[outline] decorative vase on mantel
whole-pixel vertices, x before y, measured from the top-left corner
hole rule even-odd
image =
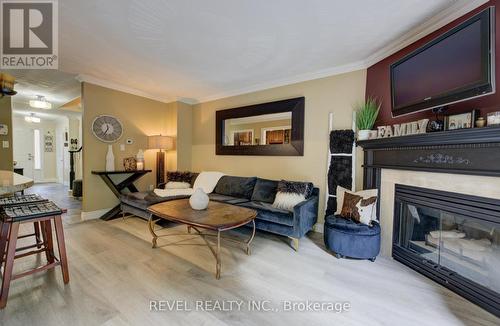
[[[207,194],[200,188],[197,188],[191,196],[189,200],[189,203],[192,209],[197,210],[203,210],[207,208],[209,203],[209,198]]]
[[[113,152],[112,145],[108,145],[108,150],[106,156],[106,165],[105,169],[108,173],[109,172],[115,171],[115,160]]]

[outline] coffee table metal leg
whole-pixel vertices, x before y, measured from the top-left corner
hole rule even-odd
[[[221,263],[220,251],[221,233],[219,230],[217,233],[217,240],[216,259],[216,279],[220,279]]]
[[[152,214],[149,218],[148,223],[148,227],[151,234],[153,238],[152,239],[152,248],[156,248],[157,246],[157,242],[158,236],[154,231],[154,227],[155,223],[153,219],[153,218]]]
[[[256,227],[255,220],[252,220],[253,226],[252,234],[250,238],[246,243],[246,254],[249,255],[251,254],[251,248],[250,246],[255,236],[256,231]]]

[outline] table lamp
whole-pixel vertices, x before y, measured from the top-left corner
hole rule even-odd
[[[156,160],[156,187],[158,188],[161,184],[165,183],[165,151],[173,149],[174,145],[174,140],[172,137],[159,135],[155,135],[151,136],[148,136],[148,149],[154,149],[158,150]]]

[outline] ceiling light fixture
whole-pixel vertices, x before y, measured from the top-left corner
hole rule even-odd
[[[40,123],[41,121],[41,119],[40,118],[35,116],[34,113],[32,113],[28,116],[27,116],[24,118],[26,122],[33,123]]]
[[[31,100],[29,101],[29,105],[34,108],[46,109],[50,109],[52,108],[52,104],[51,103],[47,101],[45,97],[41,95],[37,95],[36,98],[36,100]]]

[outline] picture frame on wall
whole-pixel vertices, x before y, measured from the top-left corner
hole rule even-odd
[[[476,118],[478,115],[478,110],[473,110],[468,112],[457,114],[449,115],[445,116],[445,130],[451,130],[464,129],[473,128]]]

